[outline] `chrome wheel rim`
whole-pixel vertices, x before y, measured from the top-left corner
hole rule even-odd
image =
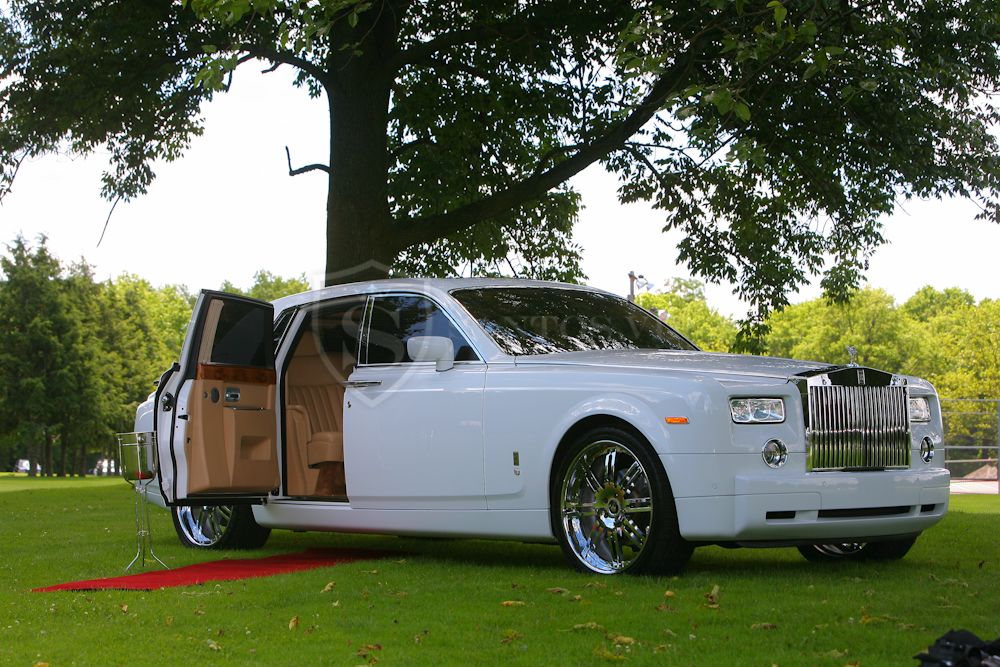
[[[190,542],[203,547],[211,547],[218,543],[225,534],[231,522],[233,511],[233,506],[204,506],[198,507],[184,506],[177,509],[178,522],[184,535]]]
[[[571,550],[583,565],[594,572],[610,574],[624,571],[633,566],[648,543],[653,524],[653,503],[648,473],[633,452],[621,444],[610,440],[601,440],[586,445],[570,463],[561,485],[561,514],[563,531]]]
[[[821,544],[813,545],[813,548],[820,553],[831,558],[848,558],[861,553],[867,545],[866,543],[841,543],[837,544]]]

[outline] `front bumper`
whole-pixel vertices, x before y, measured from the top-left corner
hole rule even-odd
[[[677,496],[676,500],[680,532],[687,539],[695,541],[758,541],[793,542],[825,539],[870,538],[917,533],[937,523],[947,513],[950,475],[945,468],[886,471],[801,473],[796,475],[777,475],[765,473],[739,474],[735,475],[732,495]]]

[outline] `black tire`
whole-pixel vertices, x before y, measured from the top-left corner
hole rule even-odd
[[[236,505],[234,506],[196,506],[172,507],[171,513],[175,530],[180,541],[186,547],[200,549],[254,549],[264,546],[270,534],[270,528],[262,527],[254,521],[251,505]]]
[[[808,561],[816,562],[879,560],[885,561],[902,559],[915,543],[917,536],[894,540],[874,542],[838,543],[807,545],[799,546],[798,550]]]
[[[880,560],[885,561],[902,559],[909,551],[916,542],[917,536],[896,540],[870,543],[868,546],[868,558],[872,560]]]
[[[588,431],[563,450],[556,461],[550,489],[550,512],[552,527],[567,560],[580,571],[603,574],[673,574],[681,571],[689,560],[694,546],[680,536],[674,500],[669,482],[660,462],[646,442],[626,430],[609,426]]]

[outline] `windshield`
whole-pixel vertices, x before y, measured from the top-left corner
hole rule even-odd
[[[693,350],[698,349],[682,336],[643,309],[621,298],[607,294],[576,289],[525,287],[490,287],[454,290],[452,294],[482,326],[504,352],[511,355],[525,355],[606,349],[648,349]]]

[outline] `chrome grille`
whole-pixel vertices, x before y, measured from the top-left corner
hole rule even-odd
[[[907,388],[903,386],[846,386],[810,385],[808,391],[810,428],[808,434],[808,469],[815,471],[850,470],[878,470],[892,468],[908,468],[910,464],[910,437]]]

